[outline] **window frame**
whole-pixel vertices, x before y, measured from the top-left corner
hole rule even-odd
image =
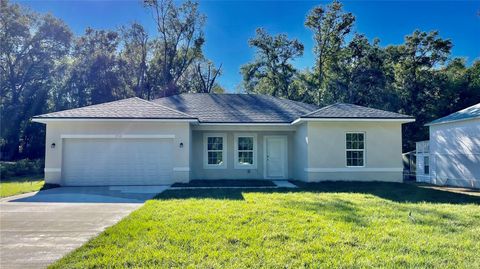
[[[367,140],[365,131],[347,131],[349,132],[345,132],[344,138],[345,156],[345,166],[348,168],[362,168],[366,167],[366,160],[367,160],[366,156],[366,152],[367,144],[366,142]],[[364,146],[363,149],[347,149],[347,134],[363,134],[363,142]],[[363,164],[362,166],[356,165],[358,166],[354,166],[348,165],[348,153],[346,153],[350,151],[362,151],[363,153]]]
[[[257,163],[258,165],[257,158],[258,154],[257,147],[257,134],[253,133],[235,133],[234,136],[234,168],[237,169],[257,169]],[[238,149],[238,139],[242,137],[249,137],[253,138],[253,147],[252,151],[253,159],[253,164],[240,164],[238,161],[238,155],[240,151]]]
[[[203,153],[204,159],[203,163],[205,169],[226,169],[227,167],[227,144],[228,146],[227,135],[224,133],[205,133],[204,136],[203,147],[204,145],[204,155]],[[222,155],[222,159],[223,163],[221,164],[209,164],[208,161],[208,138],[212,138],[210,137],[222,137],[223,141],[222,150],[221,149]]]
[[[428,155],[424,155],[423,158],[423,171],[424,175],[430,175],[430,165],[429,161],[430,159]],[[424,168],[427,168],[428,166],[428,171]]]

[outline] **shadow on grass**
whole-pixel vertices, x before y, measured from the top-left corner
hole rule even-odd
[[[192,198],[203,199],[207,198],[214,199],[244,200],[243,193],[255,192],[266,193],[310,192],[317,193],[351,193],[368,194],[392,201],[403,203],[419,203],[423,202],[434,203],[465,204],[480,204],[480,197],[463,194],[432,189],[423,188],[413,184],[377,182],[332,182],[308,183],[295,181],[294,183],[300,188],[294,189],[200,189],[178,190],[168,190],[156,196],[156,199],[164,200],[173,199],[187,199]]]

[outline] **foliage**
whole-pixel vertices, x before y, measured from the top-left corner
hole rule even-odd
[[[180,4],[170,0],[146,1],[145,6],[154,12],[158,35],[149,36],[143,26],[135,22],[115,30],[99,30],[87,28],[82,36],[74,36],[64,22],[49,15],[41,15],[7,0],[0,0],[0,93],[1,97],[0,112],[2,126],[0,142],[2,160],[17,160],[23,158],[40,158],[44,156],[45,134],[44,126],[30,121],[32,116],[54,111],[107,102],[134,96],[150,99],[182,92],[220,92],[224,90],[215,82],[221,71],[203,56],[202,47],[205,41],[203,35],[204,16],[198,11],[198,3],[190,1]]]
[[[354,15],[343,11],[341,2],[335,1],[325,7],[318,6],[311,10],[306,19],[305,25],[313,31],[315,45],[314,50],[316,57],[314,72],[314,79],[317,86],[317,91],[308,93],[312,96],[314,102],[319,105],[325,102],[324,98],[327,79],[338,68],[339,62],[346,36],[351,32],[355,19]]]
[[[29,175],[38,175],[43,174],[44,161],[41,159],[31,160],[27,159],[23,159],[15,162],[0,162],[0,178],[5,179],[9,179],[7,178]]]
[[[155,50],[154,57],[151,62],[153,72],[150,76],[155,83],[153,87],[154,96],[170,96],[181,92],[178,82],[195,60],[202,57],[202,47],[205,42],[202,29],[205,22],[205,16],[200,14],[198,8],[198,3],[188,0],[177,6],[173,0],[144,0],[145,6],[151,9],[153,14],[159,35],[158,39],[154,41]]]
[[[452,45],[450,40],[441,38],[436,31],[428,32],[416,31],[406,36],[403,44],[381,47],[378,39],[369,40],[362,34],[354,31],[355,16],[351,13],[344,11],[341,2],[335,1],[328,5],[315,7],[307,16],[305,24],[313,33],[315,61],[313,68],[299,71],[289,64],[284,67],[278,64],[280,58],[278,50],[287,51],[292,42],[296,42],[295,47],[304,48],[298,40],[290,41],[284,36],[283,42],[273,42],[281,36],[271,37],[262,28],[249,43],[256,49],[256,58],[241,68],[244,91],[280,96],[322,106],[338,102],[344,102],[402,113],[414,116],[417,121],[405,125],[403,129],[403,151],[413,150],[417,141],[428,139],[428,128],[423,124],[480,102],[480,60],[474,61],[471,67],[467,66],[464,59],[450,57]],[[287,63],[302,54],[292,53],[285,58]]]
[[[257,49],[255,61],[246,65],[242,66],[241,71],[244,81],[244,86],[247,92],[252,93],[259,93],[288,98],[295,99],[295,92],[292,88],[292,83],[297,73],[291,62],[296,58],[303,54],[304,47],[297,39],[289,40],[285,34],[281,34],[274,36],[269,35],[263,28],[257,28],[255,37],[249,40],[249,44]]]
[[[479,246],[480,234],[480,198],[471,196],[421,188],[413,185],[384,183],[329,182],[316,184],[308,184],[297,190],[259,189],[255,190],[223,189],[166,191],[159,195],[157,200],[148,201],[144,206],[84,245],[53,264],[50,268],[137,267],[184,268],[368,268],[474,268],[480,266]]]

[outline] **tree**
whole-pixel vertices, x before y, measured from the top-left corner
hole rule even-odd
[[[125,63],[117,54],[120,38],[119,34],[115,31],[103,30],[95,30],[91,28],[86,28],[85,35],[76,39],[72,54],[71,73],[64,93],[69,100],[72,107],[78,107],[111,101],[129,97],[134,95],[133,90],[128,88],[124,79],[124,73]]]
[[[249,45],[256,48],[256,57],[254,61],[241,67],[241,72],[243,76],[244,86],[247,92],[253,92],[289,98],[294,98],[295,94],[291,85],[297,73],[291,62],[297,57],[303,55],[304,46],[297,39],[289,40],[286,34],[281,34],[274,36],[269,35],[263,28],[257,28],[255,37],[249,40]]]
[[[346,47],[341,50],[338,58],[339,62],[337,72],[331,75],[324,97],[325,103],[343,102],[389,110],[397,109],[390,104],[395,102],[396,97],[390,86],[391,80],[391,72],[387,66],[387,59],[386,54],[383,49],[379,47],[379,40],[377,39],[370,43],[366,37],[360,34],[356,34]]]
[[[49,90],[55,76],[55,65],[57,61],[61,61],[68,53],[72,34],[67,26],[61,21],[49,15],[42,16],[21,7],[17,4],[10,4],[5,0],[0,0],[0,67],[1,115],[2,159],[13,159],[21,157],[22,152],[20,150],[26,147],[32,133],[26,134],[25,130],[30,127],[29,119],[34,115],[48,111]],[[38,128],[39,133],[32,135],[43,136]]]
[[[217,77],[221,72],[221,67],[222,67],[221,63],[218,69],[214,67],[213,63],[209,61],[208,62],[204,61],[201,62],[197,63],[196,68],[196,74],[199,80],[200,80],[200,84],[197,89],[197,92],[204,93],[213,93],[215,89],[219,90],[218,89],[216,82],[215,83]]]
[[[151,8],[159,36],[154,41],[155,50],[151,71],[149,76],[153,84],[155,96],[167,96],[179,93],[182,90],[178,83],[184,74],[195,60],[202,58],[202,47],[204,43],[203,28],[205,21],[205,16],[201,15],[198,10],[198,2],[194,2],[189,0],[177,6],[173,0],[144,0],[145,7]]]
[[[319,6],[311,10],[305,21],[305,25],[313,31],[315,44],[314,51],[316,57],[316,61],[314,71],[314,78],[317,85],[317,91],[311,93],[310,100],[318,105],[325,104],[324,95],[329,73],[337,71],[339,57],[343,46],[345,42],[345,37],[351,32],[355,19],[352,13],[344,12],[342,8],[342,3],[335,1],[326,7],[326,8]]]
[[[123,48],[119,55],[124,63],[125,79],[128,88],[132,89],[137,97],[149,99],[152,97],[151,88],[148,84],[148,75],[147,77],[148,68],[147,64],[151,55],[151,46],[148,34],[141,24],[135,22],[128,27],[121,27],[121,37],[123,44]]]
[[[434,109],[437,106],[438,94],[441,90],[439,86],[437,72],[438,66],[444,64],[450,54],[452,44],[450,40],[445,40],[439,37],[436,31],[427,33],[416,30],[412,35],[405,37],[405,44],[398,46],[391,46],[386,48],[390,63],[394,71],[394,79],[393,86],[399,98],[399,102],[400,112],[410,115],[415,116],[416,121],[405,126],[404,131],[404,148],[414,148],[414,141],[424,140],[428,138],[428,129],[422,125],[435,118]]]

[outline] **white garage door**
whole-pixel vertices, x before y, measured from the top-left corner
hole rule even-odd
[[[172,179],[173,165],[172,159],[173,147],[173,139],[64,139],[63,150],[62,175],[65,185],[72,186],[117,185],[155,185],[171,183]]]

